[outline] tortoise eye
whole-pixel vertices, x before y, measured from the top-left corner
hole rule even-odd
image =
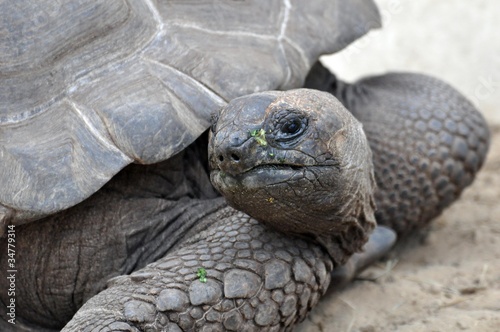
[[[268,138],[270,143],[283,148],[289,148],[299,143],[302,136],[308,129],[309,115],[299,110],[291,109],[280,109],[274,113],[270,119],[266,128],[266,138]]]
[[[276,138],[280,141],[286,141],[294,139],[301,135],[305,131],[307,127],[308,122],[306,117],[300,116],[301,115],[291,113],[280,121],[282,124],[278,126],[279,132]]]
[[[290,135],[293,135],[298,133],[302,126],[302,121],[299,120],[301,119],[296,118],[288,121],[282,125],[281,130],[282,133]]]

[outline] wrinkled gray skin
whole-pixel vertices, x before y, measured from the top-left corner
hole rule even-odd
[[[17,323],[36,330],[61,328],[84,303],[64,331],[99,330],[139,331],[220,330],[276,331],[292,329],[317,302],[330,283],[330,272],[363,245],[372,226],[370,154],[357,124],[333,98],[308,90],[286,93],[264,93],[235,100],[224,109],[213,129],[210,162],[215,171],[212,175],[215,186],[227,195],[230,204],[242,209],[247,213],[236,210],[215,192],[209,181],[206,138],[202,137],[185,150],[165,162],[149,166],[130,165],[92,197],[73,208],[34,224],[17,227],[18,245],[27,249],[17,253],[18,267]],[[376,183],[377,221],[394,228],[401,234],[423,226],[450,204],[471,181],[484,160],[489,137],[485,122],[469,102],[453,89],[436,79],[414,74],[393,74],[365,79],[353,85],[341,83],[318,66],[306,84],[330,91],[361,121],[372,150]],[[309,117],[305,131],[283,145],[279,141],[280,120],[270,121],[273,115],[288,110]],[[278,231],[289,206],[279,200],[286,194],[288,199],[302,201],[302,195],[308,198],[305,212],[299,208],[292,215],[302,213],[285,233]],[[270,183],[276,175],[284,176],[284,181],[304,181],[307,194],[294,184],[287,190],[270,191]],[[252,136],[250,131],[269,126],[271,133],[265,133],[266,147]],[[334,183],[339,189],[365,187],[347,200],[348,192],[336,197]],[[325,203],[326,213],[303,219],[307,212]],[[207,271],[207,283],[202,283],[196,274],[201,266]],[[244,190],[231,193],[234,188],[257,188],[254,195]],[[318,164],[332,169],[326,173],[316,172]],[[333,197],[346,201],[333,209],[328,204],[337,202]],[[273,217],[258,222],[248,215]],[[339,220],[348,224],[347,230],[337,228]],[[317,188],[322,194],[308,199]],[[352,178],[351,170],[363,178]],[[242,108],[247,110],[244,116],[237,113]],[[5,257],[0,257],[0,265],[5,266]],[[5,280],[0,280],[2,289],[6,289]],[[240,187],[248,180],[252,186]]]

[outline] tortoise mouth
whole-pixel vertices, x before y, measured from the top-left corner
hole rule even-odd
[[[277,164],[278,163],[267,163],[265,164],[260,164],[253,167],[249,169],[242,173],[240,174],[245,174],[253,172],[279,171],[301,171],[308,166],[281,163]]]
[[[303,173],[306,166],[300,166],[284,164],[260,164],[239,173],[230,173],[220,169],[214,169],[211,173],[212,182],[219,188],[245,188],[247,189],[274,185],[292,180],[299,177],[303,177]]]
[[[280,163],[267,163],[263,164],[259,164],[249,168],[243,170],[237,173],[231,172],[226,172],[222,169],[216,169],[211,172],[220,173],[224,176],[230,176],[236,179],[241,179],[247,176],[256,175],[262,174],[261,175],[273,173],[273,174],[303,172],[303,170],[310,166],[290,164]]]
[[[227,173],[219,169],[212,170],[211,175],[212,182],[219,191],[232,190],[244,191],[262,189],[270,190],[270,188],[278,185],[282,185],[287,183],[291,185],[298,185],[298,182],[306,178],[311,181],[320,174],[330,172],[337,167],[330,165],[307,165],[279,164],[268,163],[257,165],[240,173],[234,174]]]

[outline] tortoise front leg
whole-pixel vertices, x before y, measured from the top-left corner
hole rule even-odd
[[[246,215],[231,208],[219,211],[220,220],[190,239],[164,258],[128,276],[117,277],[110,281],[107,289],[90,299],[77,313],[62,331],[116,330],[125,331],[187,331],[191,330],[204,331],[241,330],[246,331],[276,331],[289,330],[302,320],[325,292],[330,282],[330,273],[333,268],[333,262],[320,246],[296,237],[287,236],[272,230]]]

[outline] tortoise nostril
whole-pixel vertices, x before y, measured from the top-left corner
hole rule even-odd
[[[224,161],[224,157],[221,155],[220,154],[218,158],[220,162],[223,162]]]
[[[231,155],[232,160],[236,162],[237,162],[241,159],[240,158],[237,154],[233,153]]]

